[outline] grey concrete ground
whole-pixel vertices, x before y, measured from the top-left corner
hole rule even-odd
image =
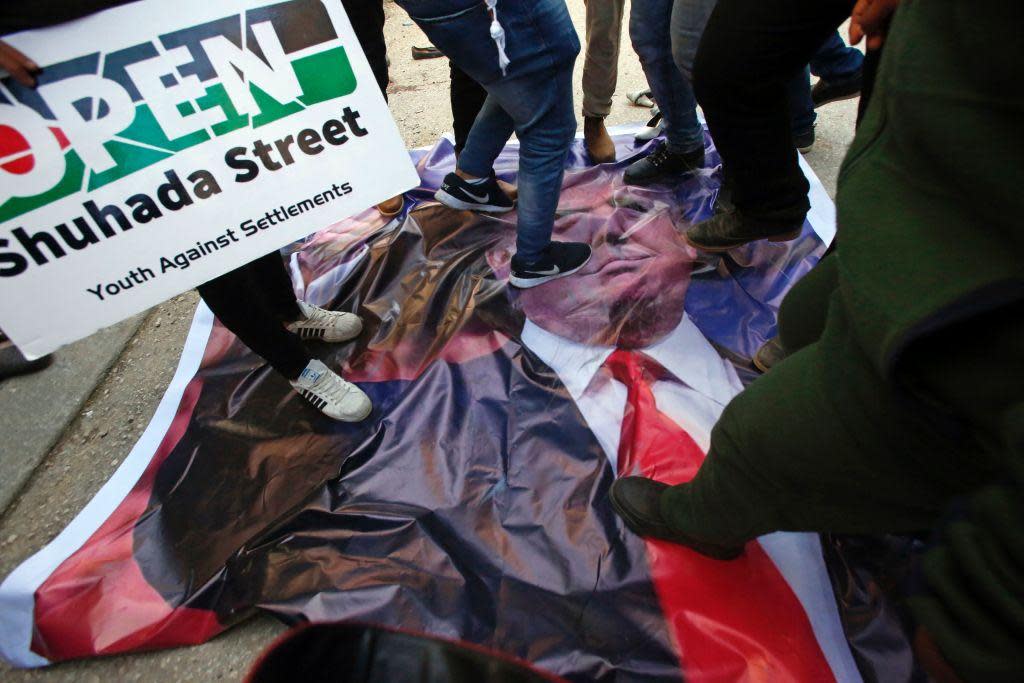
[[[8,506],[80,411],[84,403],[138,330],[144,316],[137,316],[64,348],[55,357],[53,364],[44,372],[9,379],[0,384],[0,448],[0,514]]]
[[[154,308],[141,324],[128,322],[61,351],[57,366],[34,376],[0,384],[0,550],[0,577],[48,542],[80,511],[126,456],[148,422],[172,376],[198,299],[190,292]],[[37,671],[13,671],[0,663],[0,680],[18,683],[33,681],[238,681],[258,651],[283,628],[270,617],[257,617],[205,645],[192,648],[64,664]],[[408,147],[429,145],[450,128],[447,61],[443,59],[413,62],[409,47],[428,43],[400,10],[389,2],[387,32],[392,65],[391,107]],[[852,137],[856,101],[830,105],[820,112],[817,143],[807,158],[832,195],[841,158]],[[645,79],[626,39],[621,54],[618,88],[609,124],[629,123],[647,119],[648,111],[627,104],[624,93],[645,87]],[[575,23],[582,36],[582,2],[569,0]],[[581,100],[579,65],[575,78],[577,103]]]

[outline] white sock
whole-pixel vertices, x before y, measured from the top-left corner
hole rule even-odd
[[[466,183],[474,186],[482,184],[488,180],[488,178],[479,178],[471,180],[467,179],[464,179]]]

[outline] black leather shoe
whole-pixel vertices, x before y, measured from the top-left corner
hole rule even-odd
[[[753,359],[753,363],[760,372],[765,373],[775,365],[782,361],[788,355],[783,347],[777,336],[763,344],[758,350]]]
[[[763,226],[754,221],[745,219],[736,211],[724,211],[715,214],[710,218],[694,225],[684,234],[686,241],[693,247],[706,252],[723,252],[750,242],[766,239],[773,242],[789,241],[798,238],[802,231],[802,220],[799,225],[779,226]]]
[[[23,354],[9,341],[2,341],[0,345],[0,380],[20,375],[32,373],[48,367],[53,361],[53,356],[50,354],[34,360],[27,360]]]
[[[412,58],[415,60],[421,60],[439,58],[444,56],[439,49],[432,45],[425,47],[420,47],[414,46],[411,48]]]
[[[675,153],[668,150],[666,143],[661,142],[654,152],[632,163],[624,172],[624,182],[631,185],[646,185],[658,183],[678,182],[692,175],[704,165],[704,151],[703,147],[688,153]]]
[[[706,556],[720,560],[731,560],[743,553],[744,547],[740,545],[724,545],[695,539],[671,528],[662,518],[659,501],[662,493],[669,488],[668,485],[643,477],[633,476],[619,478],[612,484],[609,495],[612,506],[616,512],[633,532],[641,536],[659,539],[683,545]]]
[[[862,70],[858,69],[855,73],[844,78],[831,80],[821,79],[814,85],[811,91],[812,102],[816,108],[829,103],[853,98],[858,96],[862,89]]]

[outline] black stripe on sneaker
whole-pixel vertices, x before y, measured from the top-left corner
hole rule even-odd
[[[326,401],[318,396],[307,390],[303,390],[301,394],[312,406],[318,409],[322,409],[325,404],[326,406]]]

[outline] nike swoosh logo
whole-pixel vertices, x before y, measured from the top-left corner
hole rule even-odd
[[[469,197],[480,203],[486,203],[489,197],[489,193],[485,194],[482,196],[476,195],[472,193],[468,190],[464,188],[463,192]]]
[[[536,275],[545,276],[557,274],[561,271],[556,267],[552,267],[551,269],[544,271],[527,271],[530,273]]]

